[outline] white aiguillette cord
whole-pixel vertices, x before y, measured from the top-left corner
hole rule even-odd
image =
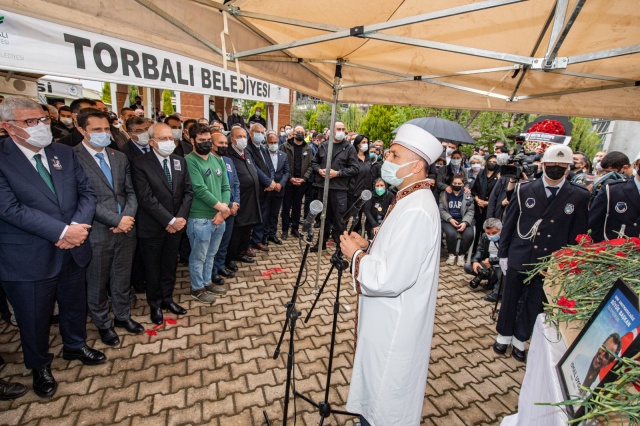
[[[228,15],[226,11],[222,11],[223,21],[223,29],[220,34],[221,42],[221,46],[223,62],[223,69],[228,72],[228,65],[226,44],[225,35],[229,37],[233,53],[235,54],[236,50],[234,45],[229,34],[228,27]],[[234,59],[238,83],[238,92],[243,92],[245,88],[244,85],[244,81],[241,77],[240,71],[240,67],[238,59]]]

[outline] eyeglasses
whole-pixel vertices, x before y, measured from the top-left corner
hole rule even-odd
[[[49,124],[51,120],[52,119],[48,116],[43,116],[45,117],[34,118],[23,120],[6,120],[8,121],[24,123],[27,127],[34,127],[38,125],[40,123]]]

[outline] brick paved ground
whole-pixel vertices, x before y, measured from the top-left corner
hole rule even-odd
[[[103,346],[94,325],[88,322],[88,343],[105,352],[110,360],[104,365],[91,367],[61,359],[62,344],[57,325],[51,328],[51,349],[55,356],[52,366],[53,373],[60,385],[52,400],[41,399],[31,392],[16,401],[0,403],[0,425],[73,425],[77,424],[142,425],[210,424],[224,426],[265,425],[262,412],[265,408],[276,425],[282,423],[287,338],[277,361],[271,358],[281,331],[285,313],[283,305],[290,297],[301,257],[295,243],[290,239],[282,246],[271,245],[270,254],[258,253],[258,263],[242,267],[237,278],[228,280],[229,292],[211,305],[204,305],[190,298],[187,268],[179,267],[176,300],[190,312],[153,336],[120,334],[122,343],[117,349]],[[459,267],[447,266],[442,261],[433,344],[422,423],[426,425],[497,424],[503,416],[515,412],[525,366],[511,358],[496,356],[490,348],[495,331],[489,316],[490,304],[481,300],[481,293],[473,292],[466,285],[469,279]],[[296,388],[316,401],[323,399],[336,279],[332,279],[308,323],[299,320],[296,335]],[[351,308],[348,313],[343,307],[339,317],[330,401],[338,409],[344,409],[352,367],[352,346],[356,299],[347,273],[340,301]],[[0,378],[31,386],[31,375],[24,369],[18,332],[14,327],[3,325],[0,350],[7,363],[0,370]],[[320,418],[311,406],[297,399],[298,424],[317,425]],[[139,295],[133,313],[135,319],[151,327],[144,295]],[[314,297],[309,283],[299,291],[298,308],[306,315]],[[351,425],[353,420],[342,417],[329,417],[324,425]],[[266,277],[261,272],[279,266],[285,271]],[[329,269],[329,257],[325,254],[321,271],[322,277]],[[313,283],[316,256],[308,277]]]

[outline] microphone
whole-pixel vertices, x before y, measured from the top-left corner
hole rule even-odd
[[[345,225],[351,217],[357,215],[362,208],[365,202],[372,198],[372,193],[368,190],[364,190],[361,195],[347,211],[343,216],[342,219],[344,221]]]
[[[310,204],[309,212],[305,220],[302,225],[302,232],[308,232],[311,228],[315,221],[316,216],[322,212],[323,208],[323,203],[318,200],[313,200]]]

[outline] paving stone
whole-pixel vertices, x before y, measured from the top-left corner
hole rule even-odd
[[[164,395],[160,394],[153,395],[153,405],[152,414],[155,414],[167,408],[184,408],[186,401],[186,393],[185,389],[182,389],[177,392]]]
[[[35,419],[39,419],[45,417],[57,417],[61,414],[68,397],[56,397],[56,398],[46,402],[40,403],[36,402],[30,404],[21,421],[23,423],[29,422]]]
[[[139,400],[131,402],[124,401],[119,403],[115,417],[115,421],[119,421],[127,417],[131,417],[137,415],[144,416],[148,416],[150,412],[152,404],[152,397],[150,396],[142,400]]]
[[[117,407],[116,405],[111,405],[109,406],[103,407],[98,410],[94,408],[82,410],[79,415],[77,420],[77,424],[81,425],[112,424],[114,419]]]

